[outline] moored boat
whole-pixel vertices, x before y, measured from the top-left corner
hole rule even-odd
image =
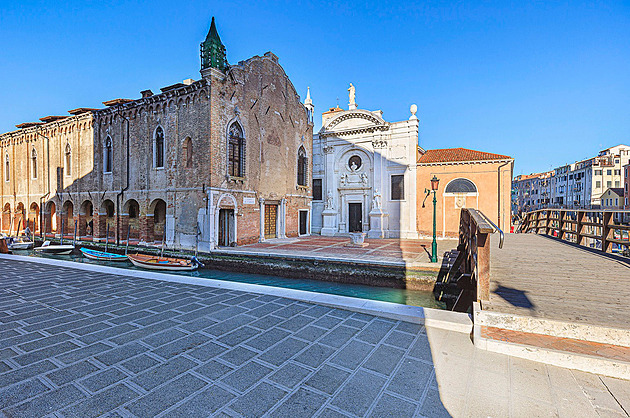
[[[101,251],[85,248],[81,248],[80,250],[84,257],[92,260],[103,261],[124,261],[128,260],[127,256],[108,252]]]
[[[13,238],[8,238],[8,248],[11,250],[25,250],[33,248],[34,244],[35,243],[26,237],[15,237]]]
[[[41,247],[34,248],[34,250],[40,252],[48,254],[57,255],[67,255],[71,254],[74,249],[74,245],[69,244],[51,245],[51,241],[45,241]]]
[[[167,257],[162,257],[153,255],[139,254],[130,254],[126,256],[135,266],[148,269],[155,270],[180,271],[191,271],[195,270],[199,267],[200,263],[195,259],[190,260],[181,258]]]

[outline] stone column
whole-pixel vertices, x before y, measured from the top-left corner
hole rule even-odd
[[[264,227],[265,211],[265,207],[264,202],[266,201],[262,198],[259,198],[259,204],[260,220],[259,218],[260,226],[260,231],[259,242],[264,242],[265,240]]]
[[[128,213],[123,213],[120,215],[119,222],[119,228],[118,235],[120,242],[127,240],[127,233],[129,224],[129,217]],[[130,238],[131,236],[131,230],[130,232]]]
[[[286,198],[282,198],[281,201],[280,207],[279,222],[279,230],[278,237],[281,238],[286,238],[286,213],[287,211]]]
[[[93,217],[93,241],[101,241],[104,239],[106,230],[106,219],[107,213],[96,213]]]

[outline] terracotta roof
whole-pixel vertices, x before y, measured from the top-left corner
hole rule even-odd
[[[98,110],[94,108],[89,108],[81,107],[83,108],[78,108],[70,110],[67,112],[73,115],[77,115],[83,113]]]
[[[418,159],[418,163],[424,164],[429,163],[455,162],[476,161],[482,161],[501,160],[512,159],[512,157],[496,154],[461,148],[452,148],[450,149],[444,149],[428,150]]]
[[[44,123],[42,122],[25,122],[27,123],[23,123],[16,125],[15,126],[19,129],[27,128],[29,127],[41,125]]]
[[[335,108],[330,108],[329,111],[323,112],[323,114],[327,114],[339,112],[344,110],[337,105]]]
[[[118,98],[119,99],[115,99],[107,101],[101,102],[106,106],[113,106],[121,104],[124,104],[133,101],[132,99],[128,99]]]
[[[48,116],[40,118],[41,121],[46,123],[50,122],[67,118],[69,116]]]

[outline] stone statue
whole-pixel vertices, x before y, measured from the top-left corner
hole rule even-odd
[[[327,195],[326,203],[325,205],[325,209],[329,210],[333,210],[334,209],[333,202],[333,197],[332,192],[329,191]]]
[[[340,184],[342,185],[346,185],[347,181],[347,175],[345,174],[341,174],[340,179]]]
[[[378,189],[375,189],[373,201],[373,208],[376,209],[381,209],[381,204],[382,206],[381,199],[381,195]]]
[[[355,172],[358,168],[357,164],[353,161],[351,164],[351,168],[350,166],[351,171]]]
[[[350,83],[350,87],[348,88],[349,96],[349,110],[356,109],[356,103],[355,99],[356,95],[355,88],[352,83]]]
[[[368,184],[368,177],[366,173],[362,173],[361,175],[361,179],[364,184]]]

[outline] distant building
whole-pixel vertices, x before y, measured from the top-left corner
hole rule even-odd
[[[531,210],[539,209],[548,205],[551,200],[551,189],[556,172],[550,171],[551,172],[537,173],[516,176],[513,181],[513,188],[512,197],[513,201],[512,210],[513,214],[518,215]]]
[[[630,163],[624,165],[623,169],[624,175],[624,206],[626,209],[630,209]]]
[[[420,151],[417,166],[417,218],[418,230],[421,235],[428,236],[432,235],[433,209],[433,193],[430,193],[425,202],[425,189],[431,189],[431,178],[436,177],[440,180],[437,192],[436,221],[438,235],[442,237],[456,237],[459,232],[460,213],[462,208],[471,208],[478,209],[500,228],[506,232],[510,232],[511,220],[511,194],[514,159],[508,156],[460,148]]]
[[[619,209],[624,207],[624,192],[623,188],[609,188],[602,194],[600,198],[601,204],[601,209]]]

